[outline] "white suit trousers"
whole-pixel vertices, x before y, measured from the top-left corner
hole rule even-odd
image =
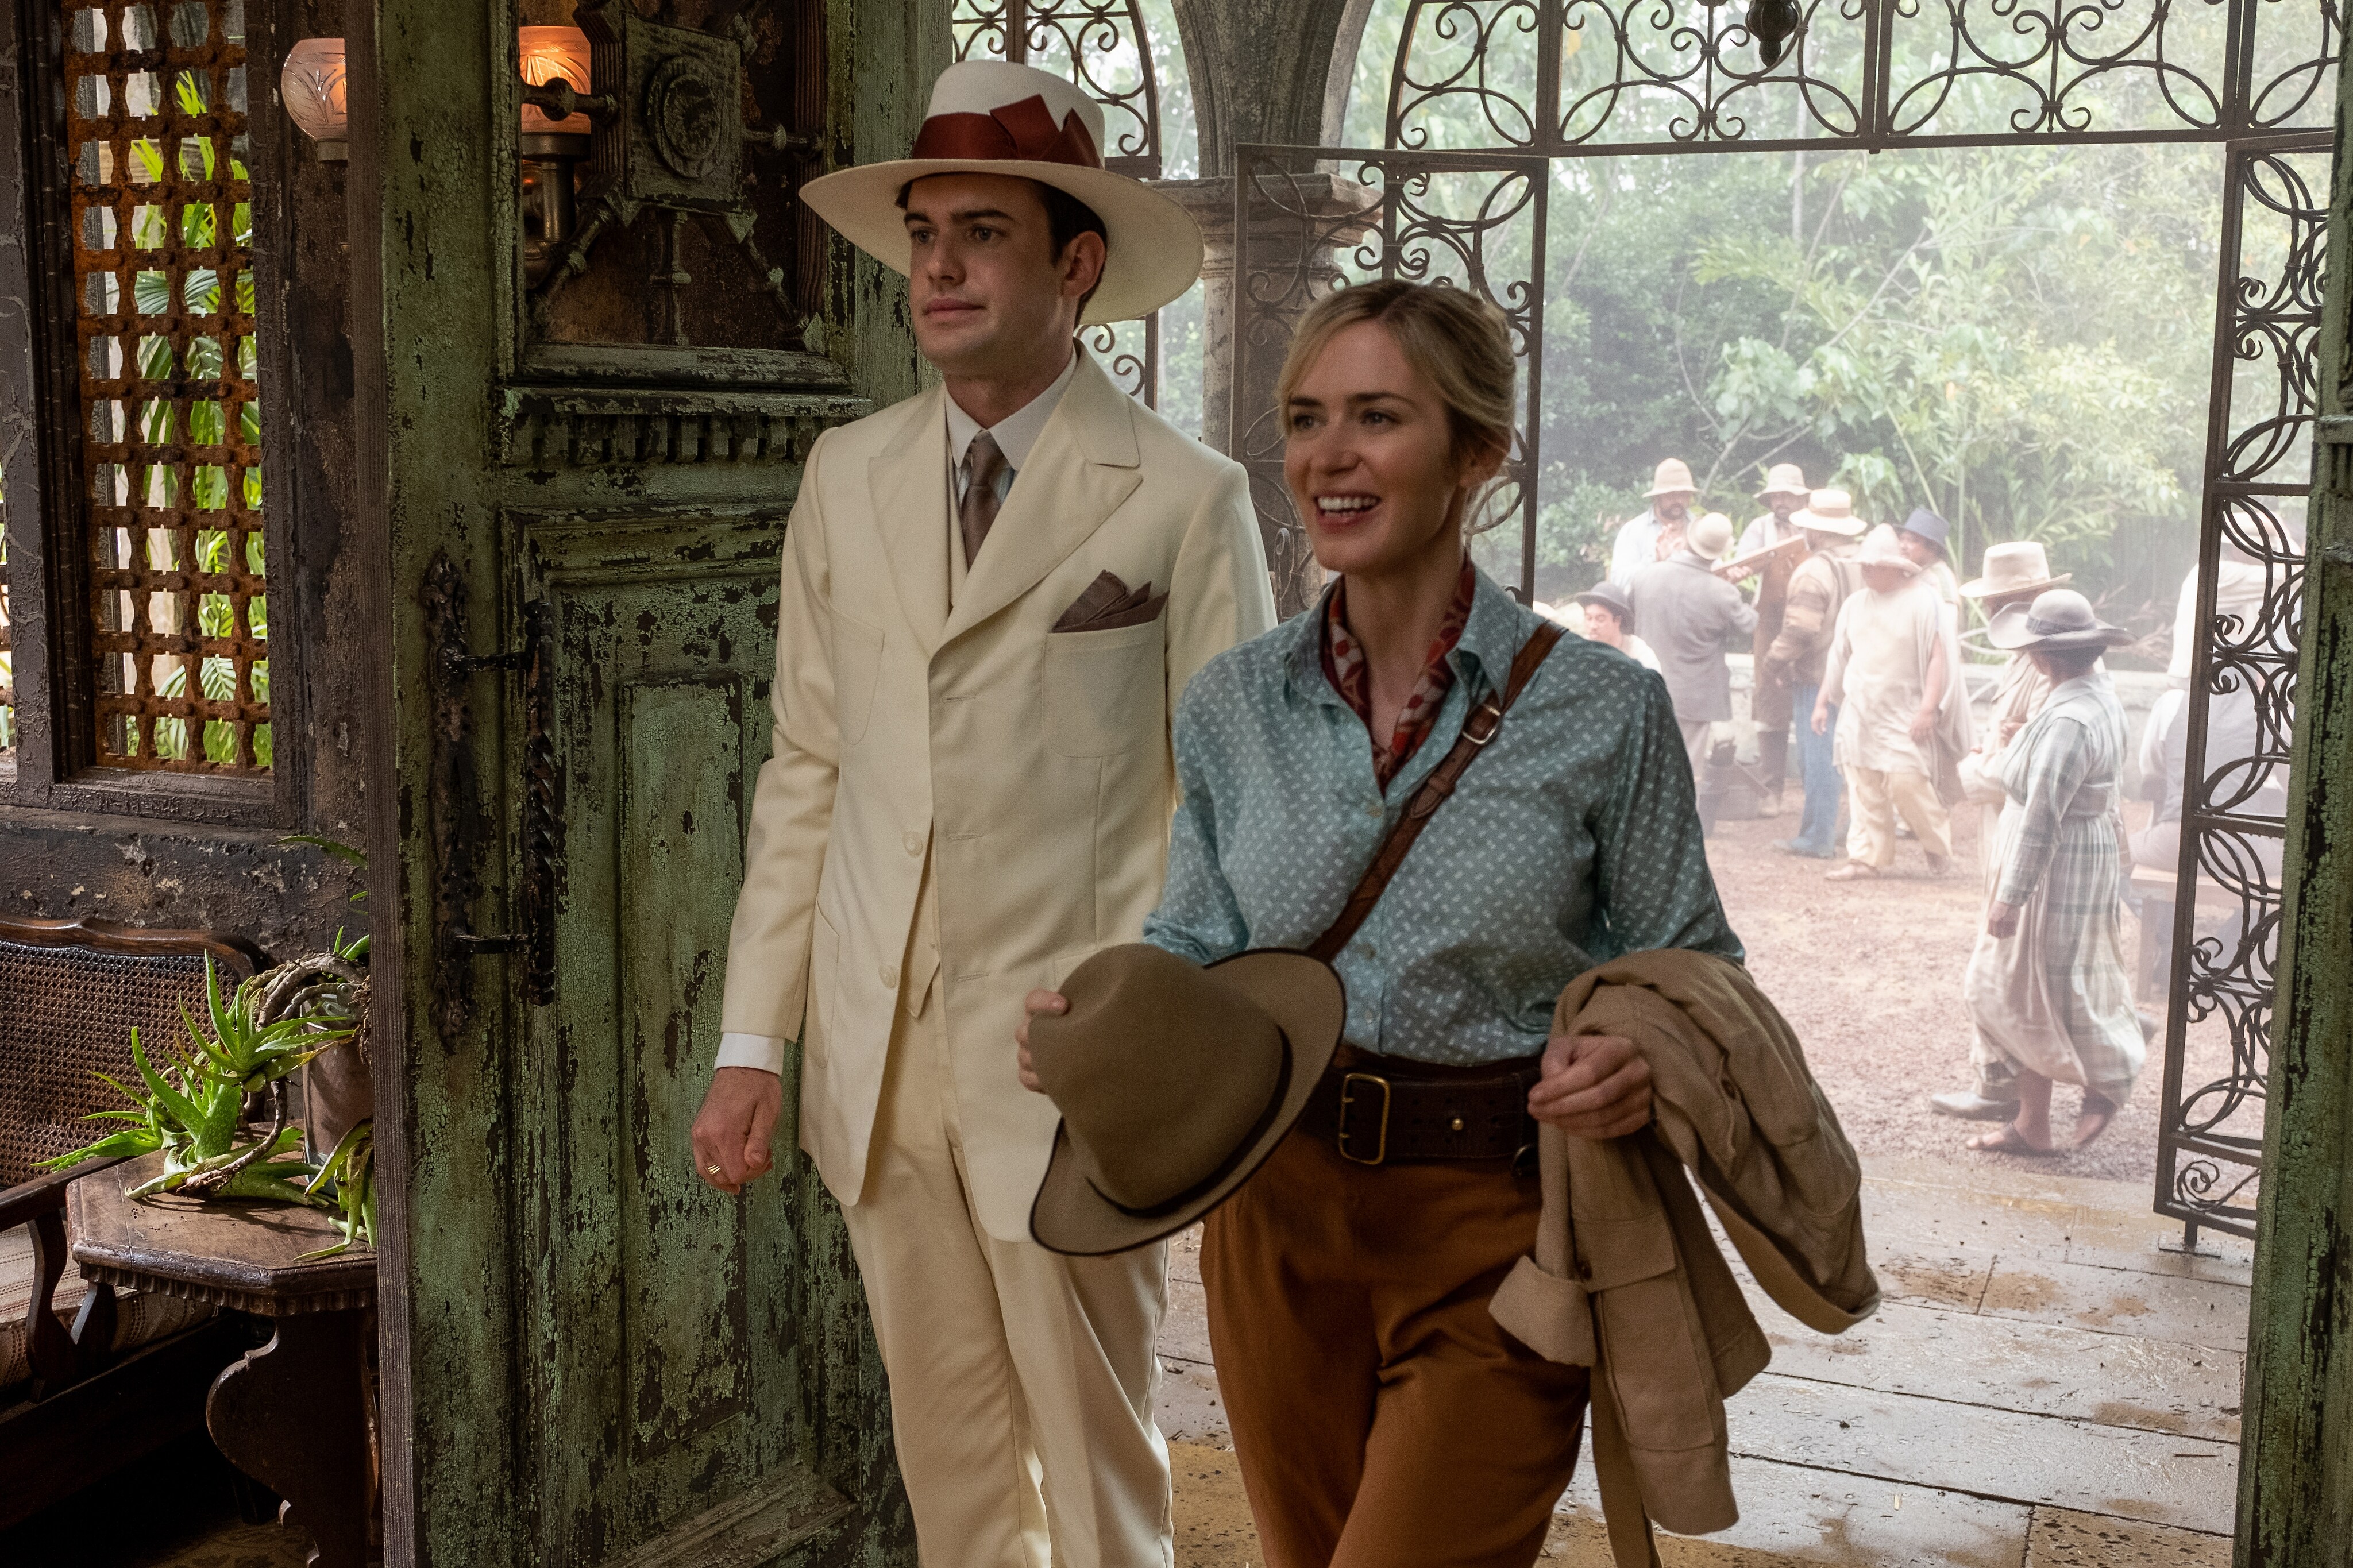
[[[1166,1444],[1152,1417],[1160,1373],[1155,1344],[1167,1303],[1166,1245],[1102,1258],[1065,1258],[1026,1238],[1008,1242],[987,1235],[970,1202],[937,982],[914,1016],[897,1007],[862,1198],[844,1211],[889,1379],[895,1446],[912,1505],[923,1568],[1172,1568],[1171,1478]],[[1006,1070],[1015,1070],[1008,1029]]]

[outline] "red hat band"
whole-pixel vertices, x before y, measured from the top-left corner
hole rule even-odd
[[[924,121],[909,157],[923,160],[1050,163],[1101,169],[1103,162],[1081,116],[1072,110],[1058,128],[1042,96],[1034,95],[986,113],[960,112],[934,115]]]

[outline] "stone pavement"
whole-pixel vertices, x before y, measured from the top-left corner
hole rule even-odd
[[[1728,1404],[1740,1523],[1715,1537],[1659,1539],[1665,1568],[1780,1568],[1786,1564],[1962,1564],[2005,1568],[2228,1568],[2251,1250],[2234,1238],[2201,1237],[2202,1257],[2180,1255],[2180,1227],[2149,1214],[2147,1186],[1928,1161],[1866,1162],[1866,1227],[1884,1302],[1874,1319],[1837,1339],[1810,1332],[1750,1292],[1775,1346],[1773,1366]],[[1176,1467],[1177,1568],[1238,1568],[1262,1563],[1225,1430],[1206,1337],[1195,1237],[1176,1247],[1162,1412]],[[1546,1561],[1606,1565],[1609,1560],[1590,1472],[1581,1467],[1546,1548]]]

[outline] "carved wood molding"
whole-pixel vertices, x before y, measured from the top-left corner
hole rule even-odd
[[[858,397],[804,393],[640,391],[578,392],[512,387],[502,390],[493,415],[499,460],[507,467],[538,469],[724,463],[800,463],[822,430],[869,413],[871,405]]]
[[[119,1267],[82,1258],[77,1259],[83,1279],[147,1294],[196,1301],[269,1318],[361,1310],[375,1305],[375,1290],[373,1284],[290,1297],[264,1289],[244,1289],[233,1285],[168,1278],[133,1267]],[[373,1268],[374,1254],[360,1254]]]

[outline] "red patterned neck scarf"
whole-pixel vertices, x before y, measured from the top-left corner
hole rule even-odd
[[[1385,748],[1377,737],[1371,743],[1376,781],[1384,793],[1389,783],[1427,738],[1454,679],[1447,657],[1458,645],[1472,608],[1476,578],[1472,565],[1466,558],[1456,594],[1426,655],[1424,667],[1399,712],[1390,742]],[[1324,672],[1335,689],[1370,731],[1373,723],[1369,669],[1363,648],[1345,623],[1345,578],[1335,585],[1327,602],[1321,653]]]

